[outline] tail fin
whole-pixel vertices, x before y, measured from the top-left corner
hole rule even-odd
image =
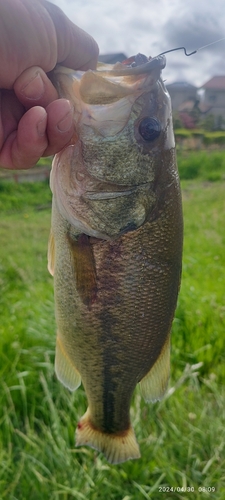
[[[78,424],[76,432],[76,446],[87,445],[103,453],[108,461],[113,464],[117,464],[132,459],[140,458],[140,453],[138,444],[132,427],[125,431],[113,434],[104,433],[92,426],[90,419],[90,413],[88,409]]]

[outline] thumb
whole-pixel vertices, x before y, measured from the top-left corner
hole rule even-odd
[[[55,28],[57,40],[57,52],[58,50],[57,62],[63,65],[73,69],[87,70],[88,69],[95,69],[97,63],[99,51],[97,43],[90,35],[70,21],[60,8],[55,5],[44,0],[42,0],[42,3],[50,15],[52,21],[53,21]]]

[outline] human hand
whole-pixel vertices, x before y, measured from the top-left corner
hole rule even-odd
[[[0,83],[0,167],[12,169],[29,168],[35,164],[41,156],[49,156],[61,150],[70,140],[74,131],[72,105],[65,99],[58,99],[57,91],[46,74],[52,70],[57,63],[78,70],[95,69],[98,55],[97,45],[91,37],[71,22],[59,8],[45,0],[0,0],[0,58],[1,62]]]

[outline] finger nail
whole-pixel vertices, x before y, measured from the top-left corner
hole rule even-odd
[[[72,109],[58,122],[57,127],[60,132],[65,132],[70,131],[68,130],[72,127],[73,121],[73,114]]]
[[[21,89],[21,92],[26,98],[34,100],[38,100],[39,99],[43,96],[45,89],[43,81],[39,73],[35,73],[37,74]]]
[[[46,131],[47,119],[47,115],[37,123],[37,127],[38,135],[40,136],[44,136]]]

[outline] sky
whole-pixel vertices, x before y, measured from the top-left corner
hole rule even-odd
[[[140,53],[153,57],[164,51],[185,45],[188,53],[221,38],[225,37],[225,0],[104,0],[50,0],[59,6],[73,22],[93,36],[99,45],[100,54],[120,52],[125,53],[127,57]],[[183,51],[177,51],[166,55],[167,65],[163,72],[163,79],[168,83],[186,81],[199,87],[212,77],[218,75],[225,75],[225,40],[200,50],[190,57],[186,57]]]

